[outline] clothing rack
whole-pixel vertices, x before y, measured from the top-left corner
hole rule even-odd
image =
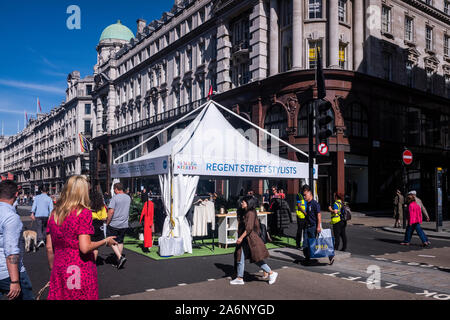
[[[193,248],[207,247],[204,243],[204,239],[206,239],[209,237],[207,236],[195,236],[197,237],[192,237],[193,243]],[[211,226],[211,237],[210,239],[212,244],[212,249],[213,253],[215,249],[214,241],[216,232],[218,227],[217,222],[215,224],[215,231],[214,229],[213,231]],[[209,201],[211,201],[209,195],[198,195],[195,197],[200,198],[195,202],[192,204],[194,205],[200,201],[204,201],[206,199]],[[202,242],[202,244],[200,245],[195,242],[197,240],[201,240]]]

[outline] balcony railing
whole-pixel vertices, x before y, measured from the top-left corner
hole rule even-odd
[[[182,116],[199,107],[207,101],[207,98],[202,98],[204,99],[197,100],[185,105],[169,110],[164,112],[139,121],[113,130],[113,135],[120,135],[146,129],[157,124],[168,122],[172,121]]]

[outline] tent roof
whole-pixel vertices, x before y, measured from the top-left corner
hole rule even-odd
[[[264,150],[250,140],[256,141],[257,134],[256,130],[250,130],[251,139],[247,139],[243,134],[242,130],[236,130],[225,118],[216,106],[216,102],[210,102],[188,126],[168,142],[155,150],[137,159],[112,166],[116,168],[142,164],[155,159],[172,159],[174,174],[182,174],[222,176],[233,176],[294,178],[307,177],[307,164],[287,160]],[[143,173],[135,169],[135,173],[127,176],[139,176]],[[113,177],[118,175],[113,173]]]

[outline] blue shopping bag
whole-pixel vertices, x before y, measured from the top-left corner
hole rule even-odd
[[[323,229],[321,233],[315,238],[308,238],[308,245],[310,252],[310,258],[320,258],[327,257],[335,255],[334,250],[334,239],[331,233],[331,229]]]

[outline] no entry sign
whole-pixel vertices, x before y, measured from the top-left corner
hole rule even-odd
[[[410,165],[411,164],[413,160],[413,156],[411,151],[409,150],[405,150],[403,153],[402,159],[403,157],[403,161],[406,165]]]
[[[320,143],[318,146],[318,152],[322,155],[323,155],[327,154],[328,150],[328,146],[324,143]]]

